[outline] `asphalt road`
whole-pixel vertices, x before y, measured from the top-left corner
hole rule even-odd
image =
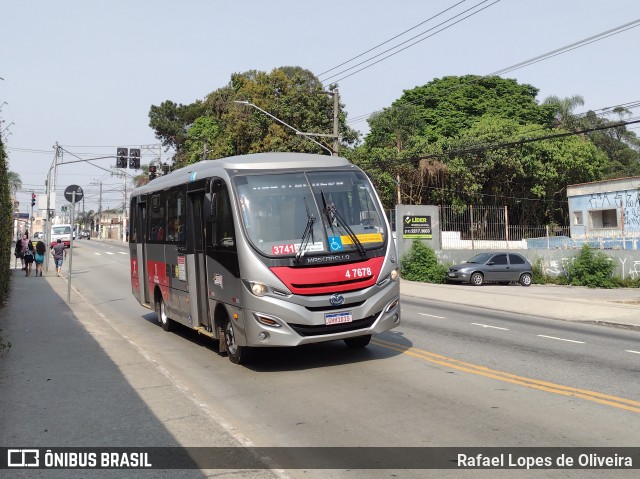
[[[633,446],[640,445],[639,332],[575,324],[440,304],[436,302],[403,298],[403,326],[376,337],[365,351],[348,350],[341,341],[293,349],[284,348],[259,350],[254,362],[246,367],[236,366],[217,354],[211,341],[181,327],[177,333],[165,333],[157,324],[154,313],[138,305],[130,293],[128,251],[124,245],[95,241],[79,241],[74,253],[72,285],[104,315],[112,328],[137,346],[210,413],[230,425],[238,437],[258,446]],[[469,477],[573,477],[568,471],[495,471],[469,471]],[[336,471],[292,471],[293,477],[391,477],[390,471],[367,471],[365,476]],[[430,471],[431,477],[464,477],[460,471]],[[602,470],[575,471],[575,477],[602,477]],[[634,477],[627,471],[607,471],[606,477]],[[425,477],[425,471],[406,471],[400,477]]]

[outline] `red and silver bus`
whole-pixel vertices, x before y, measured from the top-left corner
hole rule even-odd
[[[243,362],[253,347],[292,346],[343,339],[348,347],[366,347],[372,334],[386,331],[400,324],[398,259],[389,225],[373,186],[362,170],[340,157],[292,153],[265,153],[202,161],[157,178],[132,192],[130,207],[130,255],[132,291],[141,304],[156,311],[163,329],[169,331],[177,322],[219,341],[219,350],[235,363]]]

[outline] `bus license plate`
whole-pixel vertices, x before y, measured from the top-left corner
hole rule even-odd
[[[325,325],[331,325],[345,323],[349,323],[353,321],[352,312],[340,312],[338,313],[331,313],[325,314]]]

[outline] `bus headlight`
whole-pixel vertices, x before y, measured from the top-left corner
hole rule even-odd
[[[256,282],[250,282],[250,284],[251,292],[256,296],[263,296],[267,294],[268,292],[268,288],[265,284]]]
[[[397,281],[399,278],[399,274],[397,269],[395,269],[391,271],[390,276],[393,281]]]

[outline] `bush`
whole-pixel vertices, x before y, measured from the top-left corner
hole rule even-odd
[[[410,251],[403,256],[400,262],[400,271],[401,277],[407,280],[414,281],[434,283],[445,283],[446,277],[447,267],[439,263],[434,251],[425,245],[420,241],[414,240]]]
[[[567,274],[570,285],[579,286],[585,286],[593,288],[597,287],[604,288],[613,288],[618,286],[619,281],[613,276],[615,265],[606,254],[599,252],[593,250],[589,245],[585,244],[573,262],[567,267]]]

